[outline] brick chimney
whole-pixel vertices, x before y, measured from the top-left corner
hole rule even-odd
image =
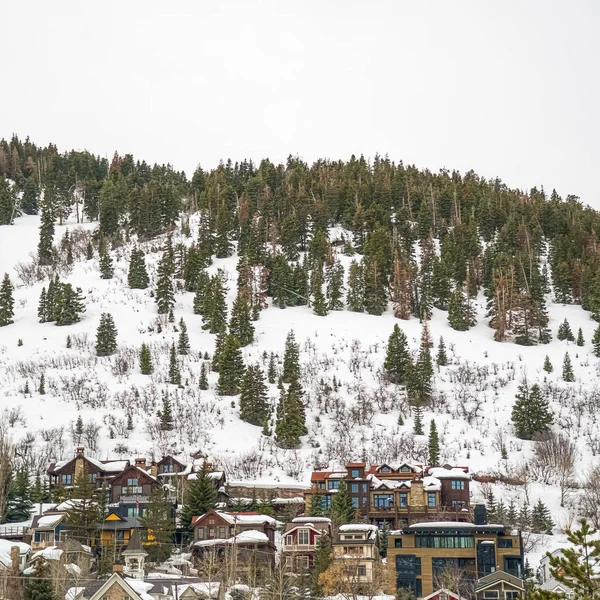
[[[136,458],[135,461],[135,466],[139,468],[145,469],[146,463],[146,458]]]
[[[76,457],[83,457],[84,455],[84,447],[77,447],[76,450],[75,455],[76,453]]]

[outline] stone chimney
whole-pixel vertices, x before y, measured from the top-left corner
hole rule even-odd
[[[79,479],[84,474],[85,470],[85,464],[84,447],[76,447],[75,465],[74,472],[73,483]]]
[[[136,458],[135,461],[135,466],[137,467],[145,470],[146,464],[146,458]]]
[[[150,475],[156,478],[158,474],[158,467],[155,461],[153,461],[150,467]]]

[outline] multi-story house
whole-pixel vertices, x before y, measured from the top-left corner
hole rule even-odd
[[[280,523],[272,517],[251,512],[229,513],[212,509],[203,515],[196,517],[192,520],[192,527],[194,531],[194,542],[192,546],[192,556],[201,573],[207,561],[212,563],[215,557],[222,558],[230,556],[240,570],[260,569],[271,568],[275,563],[276,546],[275,541],[275,533]]]
[[[523,577],[523,550],[520,532],[509,530],[502,525],[465,523],[449,521],[419,523],[391,532],[388,538],[387,560],[388,576],[388,592],[394,594],[400,588],[409,588],[418,599],[427,596],[442,587],[450,574],[454,583],[463,588],[450,590],[466,597],[474,597],[475,581],[501,570],[518,579]]]
[[[574,592],[563,583],[557,580],[552,573],[550,566],[550,559],[548,555],[544,555],[541,559],[538,572],[541,583],[539,587],[543,590],[563,595],[565,598],[570,599],[574,598]],[[563,550],[559,548],[551,553],[551,556],[559,556],[562,554]]]
[[[333,562],[342,562],[344,575],[360,589],[362,585],[366,586],[374,582],[376,568],[379,568],[380,558],[379,545],[380,547],[379,530],[377,526],[368,524],[349,524],[340,526],[333,540]]]
[[[49,486],[50,490],[60,486],[67,488],[72,487],[79,476],[85,472],[95,486],[99,488],[110,483],[111,479],[124,470],[131,463],[127,460],[108,460],[102,461],[86,456],[83,447],[78,447],[75,452],[75,456],[72,460],[51,463],[47,471],[49,479]]]
[[[323,517],[313,517],[304,516],[295,518],[290,522],[286,524],[283,534],[283,544],[282,551],[287,571],[295,573],[301,573],[310,570],[314,567],[315,554],[320,540],[331,541],[332,532],[330,519]]]
[[[397,465],[386,464],[368,467],[363,463],[349,463],[345,471],[333,472],[316,471],[311,475],[311,489],[305,492],[306,506],[311,506],[313,496],[317,495],[321,497],[321,508],[327,512],[341,480],[345,482],[352,497],[352,501],[358,512],[366,520],[381,527],[386,523],[392,528],[404,527],[417,522],[440,520],[471,521],[469,484],[471,478],[467,467],[425,467],[408,463]]]
[[[31,545],[33,552],[49,547],[54,546],[60,541],[66,539],[68,532],[68,526],[66,522],[64,512],[50,512],[42,515],[36,515],[33,519],[31,526],[32,538]]]
[[[110,496],[109,500],[111,505],[119,516],[124,517],[135,517],[142,516],[144,507],[149,502],[152,491],[161,485],[157,478],[143,468],[146,464],[138,461],[138,465],[130,465],[124,469],[117,475],[112,478],[110,482]]]

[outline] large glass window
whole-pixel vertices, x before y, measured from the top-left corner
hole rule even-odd
[[[474,548],[474,540],[473,536],[415,536],[415,547],[420,548]]]
[[[354,468],[351,472],[351,477],[354,478],[358,478],[359,476],[359,471],[355,469]]]
[[[434,493],[428,492],[427,496],[428,498],[428,507],[430,508],[434,508],[436,505],[436,494]]]
[[[339,487],[339,480],[329,480],[328,483],[328,489],[338,489]]]
[[[352,506],[355,508],[359,508],[359,498],[357,497],[352,497]]]
[[[504,557],[504,570],[508,573],[516,577],[521,578],[522,576],[522,562],[520,557]]]
[[[128,478],[127,481],[127,486],[130,487],[134,486],[138,486],[138,478]]]
[[[376,494],[373,496],[375,508],[386,508],[393,507],[394,504],[393,499],[393,494]]]
[[[451,489],[454,490],[464,490],[465,488],[465,481],[463,480],[452,480],[451,483]]]
[[[359,491],[359,484],[355,483],[352,483],[351,486],[351,492],[354,493],[358,493]]]
[[[63,485],[70,485],[72,482],[72,474],[63,474],[61,477],[61,481]]]
[[[413,555],[396,555],[396,571],[398,574],[409,575],[421,575],[421,559]]]
[[[300,529],[298,532],[298,544],[301,545],[308,545],[310,536],[309,535],[309,529]]]
[[[399,506],[402,508],[406,508],[408,505],[408,493],[400,493],[399,496]]]
[[[498,540],[498,544],[499,548],[511,548],[513,547],[513,543],[512,539],[506,538],[501,538]]]

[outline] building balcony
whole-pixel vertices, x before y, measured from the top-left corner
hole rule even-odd
[[[57,544],[56,540],[54,539],[45,539],[37,541],[32,540],[31,545],[32,551],[35,552],[53,546]]]
[[[288,553],[299,552],[304,552],[315,551],[318,545],[314,544],[297,544],[287,545],[287,544],[283,546],[283,551]]]
[[[149,496],[135,495],[121,495],[119,498],[119,502],[125,504],[136,504],[136,502],[140,504],[144,504],[149,502],[150,500]]]

